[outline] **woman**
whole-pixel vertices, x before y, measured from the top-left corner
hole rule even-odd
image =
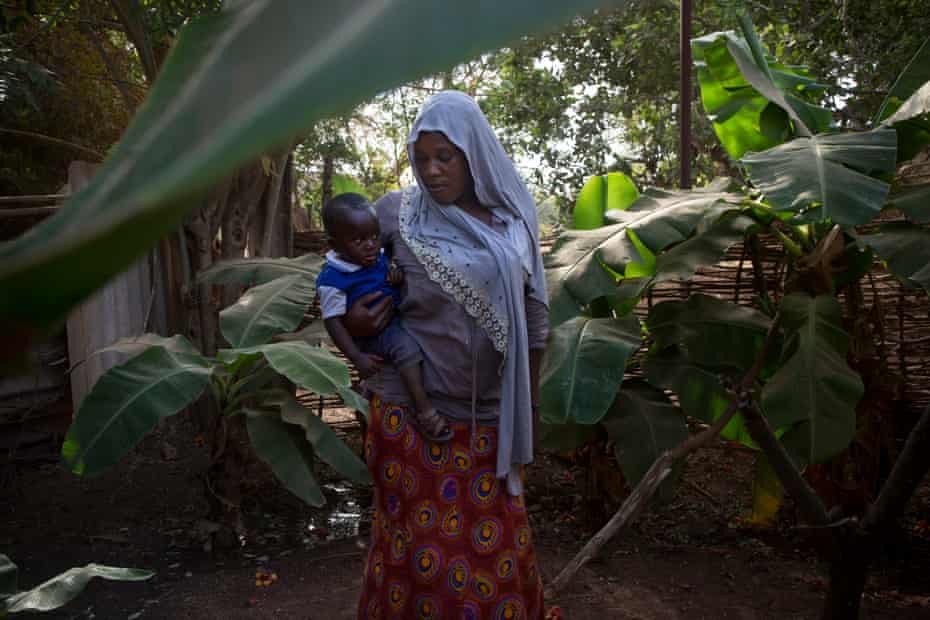
[[[426,442],[413,425],[406,423],[409,399],[397,374],[386,368],[373,390],[365,452],[375,485],[375,516],[358,617],[363,618],[543,618],[542,592],[522,496],[522,465],[531,462],[539,364],[548,329],[545,287],[534,202],[475,101],[460,92],[442,92],[427,101],[415,121],[407,145],[418,185],[386,196],[377,202],[383,244],[405,275],[400,311],[404,325],[422,347],[424,384],[436,407],[455,432],[446,443]],[[389,299],[368,309],[372,296],[354,304],[345,321],[355,336],[377,332],[389,319]]]

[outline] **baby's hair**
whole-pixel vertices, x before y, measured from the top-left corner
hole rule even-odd
[[[323,206],[321,213],[321,217],[324,228],[331,235],[338,225],[345,220],[346,215],[351,211],[368,211],[372,216],[376,216],[374,210],[368,199],[357,193],[346,192],[333,197]]]

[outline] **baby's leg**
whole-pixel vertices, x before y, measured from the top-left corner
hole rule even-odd
[[[394,363],[414,403],[415,417],[425,435],[433,441],[444,441],[449,439],[452,433],[443,416],[438,413],[428,397],[424,386],[422,368],[422,354],[417,344],[401,325],[399,321],[393,320],[379,337],[385,357]]]

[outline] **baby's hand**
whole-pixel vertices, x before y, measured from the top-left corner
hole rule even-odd
[[[384,361],[381,357],[372,354],[362,353],[358,359],[353,362],[357,369],[361,378],[364,379],[368,378],[376,374],[381,370]]]
[[[395,287],[399,286],[403,283],[404,277],[404,272],[393,262],[391,262],[388,269],[387,278],[388,284]]]

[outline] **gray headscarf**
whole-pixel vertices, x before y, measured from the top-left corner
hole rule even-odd
[[[508,490],[513,494],[521,492],[515,466],[531,462],[533,442],[528,342],[525,305],[526,293],[547,305],[545,278],[539,249],[536,207],[533,199],[479,107],[471,98],[461,92],[445,91],[430,98],[420,110],[408,139],[409,162],[414,163],[414,145],[421,132],[440,132],[464,153],[470,168],[478,201],[507,222],[506,234],[497,232],[458,208],[439,205],[424,188],[424,183],[413,165],[418,185],[404,190],[399,220],[401,235],[426,270],[430,278],[455,298],[485,331],[497,350],[504,356],[498,437],[497,476],[508,479]]]

